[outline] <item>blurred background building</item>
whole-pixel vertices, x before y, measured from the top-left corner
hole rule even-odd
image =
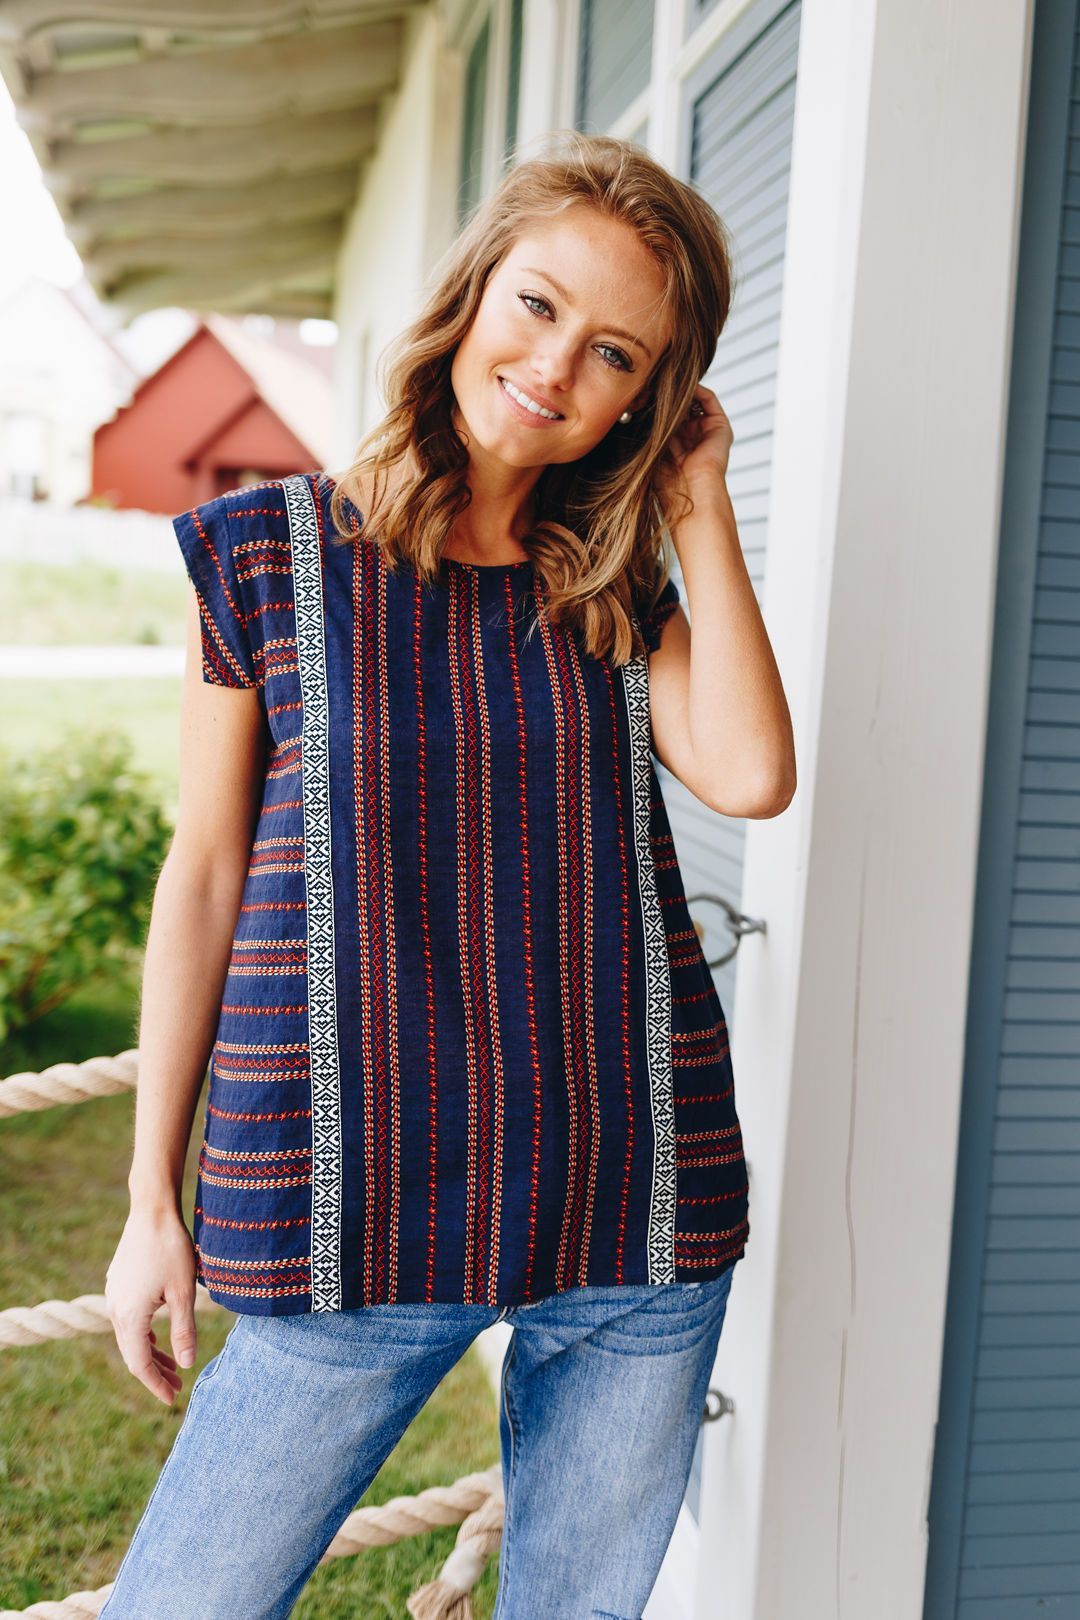
[[[327,463],[332,448],[333,390],[330,348],[305,345],[306,353],[285,343],[275,329],[263,336],[235,318],[207,315],[191,335],[151,376],[142,380],[128,402],[95,432],[93,447],[93,497],[113,505],[174,513],[237,487]]]
[[[64,508],[83,498],[92,483],[92,449],[95,430],[139,380],[131,360],[114,344],[104,323],[96,319],[97,301],[87,283],[67,289],[38,274],[32,274],[0,301],[0,494],[35,501],[54,501]]]

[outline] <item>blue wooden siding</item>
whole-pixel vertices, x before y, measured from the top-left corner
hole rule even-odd
[[[705,382],[717,392],[735,430],[728,480],[747,565],[760,601],[764,576],[789,177],[801,5],[798,0],[760,0],[740,16],[688,84],[682,136],[683,157],[680,169],[713,204],[734,236],[736,288],[732,310]],[[718,893],[740,910],[746,822],[716,815],[689,793],[674,776],[658,767],[689,895]],[[694,920],[706,926],[705,954],[714,959],[731,948],[732,938],[720,907],[706,902],[690,905]],[[738,956],[713,974],[731,1028]]]
[[[939,1418],[930,1500],[925,1620],[1075,1620],[1080,1614],[1080,39],[1077,0],[1037,0],[993,655],[952,1251]]]
[[[711,201],[733,234],[738,285],[731,313],[705,382],[716,391],[735,428],[728,481],[748,567],[760,600],[764,574],[772,435],[800,11],[800,0],[760,0],[739,18],[688,83],[683,123],[681,172]],[[738,909],[741,901],[744,822],[715,815],[657,762],[688,895],[720,894]],[[691,900],[691,916],[706,927],[705,954],[713,959],[729,949],[732,939],[717,905]],[[714,971],[714,980],[731,1028],[738,956]],[[704,1431],[698,1436],[685,1503],[696,1520],[699,1516]],[[677,569],[675,576],[686,604],[685,589]]]

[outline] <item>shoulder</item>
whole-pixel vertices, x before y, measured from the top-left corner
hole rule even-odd
[[[287,529],[287,511],[282,480],[274,480],[228,490],[207,505],[212,508],[216,507],[234,539],[238,535],[278,533],[283,527]]]
[[[263,534],[276,531],[287,517],[281,481],[275,480],[254,485],[232,488],[191,507],[173,517],[173,525],[182,541],[185,532],[190,531],[220,552],[234,548],[237,536],[245,536],[253,532]]]
[[[282,482],[270,481],[229,489],[174,516],[171,522],[198,600],[203,630],[204,678],[223,685],[243,686],[262,685],[265,643],[274,610],[289,608],[291,564],[288,518]]]

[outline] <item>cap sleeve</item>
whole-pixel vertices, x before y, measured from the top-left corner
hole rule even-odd
[[[659,647],[663,626],[679,604],[680,594],[673,578],[669,577],[658,597],[650,609],[642,613],[640,620],[643,637],[647,651],[652,654]]]
[[[209,683],[232,688],[257,687],[251,641],[237,577],[228,507],[228,495],[222,495],[174,517],[172,522],[189,577],[195,589],[199,607],[203,680]]]

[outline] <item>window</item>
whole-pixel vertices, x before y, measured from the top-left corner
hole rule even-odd
[[[470,49],[466,65],[460,184],[459,189],[459,223],[463,224],[472,212],[482,193],[488,58],[491,23],[490,13],[486,18]]]
[[[604,133],[650,83],[654,11],[653,0],[583,0],[580,26],[578,87],[575,120],[578,128],[589,133]]]
[[[520,133],[521,81],[525,15],[524,0],[493,0],[490,4],[472,9],[470,19],[475,32],[464,29],[460,37],[463,44],[471,37],[471,44],[466,45],[463,119],[458,206],[459,226],[464,224],[482,197],[496,185],[513,161]]]
[[[509,22],[509,40],[505,132],[503,147],[503,168],[511,166],[518,138],[521,68],[524,16],[524,0],[511,0]]]
[[[687,32],[691,31],[717,4],[719,0],[688,0],[686,22]]]

